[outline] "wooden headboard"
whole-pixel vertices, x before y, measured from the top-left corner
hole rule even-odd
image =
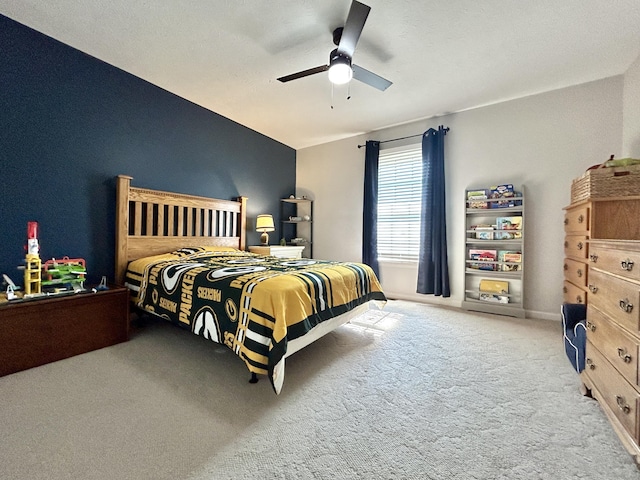
[[[222,246],[233,247],[244,250],[246,242],[246,197],[240,197],[235,201],[215,199],[156,190],[131,187],[132,177],[120,174],[117,178],[116,222],[115,280],[117,284],[123,285],[128,262],[146,256],[169,252],[183,247],[204,246]]]

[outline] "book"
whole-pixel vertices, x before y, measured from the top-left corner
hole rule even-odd
[[[491,240],[493,239],[493,229],[477,229],[476,232],[475,237],[476,239]]]
[[[510,197],[514,195],[514,189],[512,184],[502,184],[504,185],[491,186],[490,188],[491,194],[491,198],[495,198]]]
[[[493,232],[494,240],[504,240],[521,239],[522,237],[522,233],[523,232],[519,231],[497,230]]]
[[[473,249],[469,249],[469,258],[472,260],[484,261],[488,261],[495,262],[497,258],[497,250]]]
[[[495,199],[501,199],[497,201],[491,202],[491,208],[504,208],[517,206],[522,204],[521,200],[515,200],[515,197],[522,196],[515,192],[512,184],[504,184],[502,185],[492,186],[490,189],[490,198]]]
[[[487,197],[484,197],[484,199],[477,198],[473,199],[469,199],[468,204],[468,208],[477,209],[487,209],[488,207],[488,202],[485,201]]]
[[[510,199],[500,199],[500,200],[492,202],[491,203],[491,208],[494,209],[501,208],[505,208],[518,206],[522,205],[520,200]]]
[[[522,216],[511,216],[507,217],[497,217],[496,222],[497,230],[522,230]]]
[[[504,304],[509,303],[509,297],[502,295],[493,294],[489,293],[480,293],[478,298],[482,301],[497,303],[502,303]]]
[[[498,251],[498,262],[506,262],[500,266],[502,271],[521,271],[522,253],[518,251]]]
[[[487,279],[481,279],[479,284],[479,288],[480,292],[502,294],[507,294],[509,291],[509,283],[506,281]]]
[[[487,198],[487,196],[491,193],[486,189],[480,189],[476,190],[468,190],[467,193],[467,198],[472,199],[470,198],[478,197],[482,197]]]
[[[471,190],[467,191],[467,207],[477,209],[488,209],[488,202],[486,201],[490,194],[489,190]]]
[[[490,225],[478,225],[476,226],[472,226],[472,229],[475,230],[475,238],[480,239],[489,240],[493,240],[493,234],[494,228]]]
[[[497,268],[495,263],[497,258],[497,250],[492,250],[470,249],[469,252],[469,259],[475,261],[468,264],[469,268],[482,270],[493,271]]]

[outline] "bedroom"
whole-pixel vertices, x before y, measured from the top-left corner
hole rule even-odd
[[[113,211],[110,200],[116,174],[128,174],[147,187],[203,195],[213,192],[220,198],[249,195],[248,219],[262,213],[278,214],[279,200],[297,192],[315,197],[314,255],[330,259],[357,261],[361,254],[361,185],[364,151],[356,147],[369,138],[383,140],[417,134],[443,123],[452,128],[446,144],[449,239],[451,285],[461,283],[461,260],[462,198],[464,189],[497,183],[524,184],[535,201],[530,203],[528,230],[543,232],[544,244],[533,244],[527,252],[531,267],[527,272],[525,308],[532,317],[557,319],[561,297],[562,231],[562,208],[568,204],[570,183],[587,168],[610,157],[638,156],[638,52],[628,52],[620,58],[632,60],[619,71],[603,74],[589,82],[508,101],[316,145],[294,149],[204,109],[122,71],[21,26],[3,16],[3,43],[10,43],[4,57],[3,102],[9,115],[2,116],[8,127],[2,129],[3,185],[3,254],[0,271],[13,275],[22,259],[26,221],[40,221],[44,257],[79,256],[87,259],[91,275],[113,274]],[[384,289],[398,297],[425,300],[414,294],[415,265],[394,264],[381,267]],[[460,290],[455,288],[448,305],[460,305]],[[250,230],[247,244],[258,244],[258,234]],[[324,93],[319,98],[324,108],[326,98]],[[18,211],[15,204],[27,205]],[[251,173],[259,168],[259,178]],[[75,235],[75,229],[88,234]]]
[[[562,296],[562,208],[568,204],[570,180],[611,155],[640,157],[640,58],[637,50],[627,68],[587,82],[471,110],[458,112],[312,146],[295,149],[205,109],[129,74],[29,29],[5,17],[0,17],[2,127],[0,134],[3,196],[0,202],[3,221],[0,271],[13,274],[22,260],[26,221],[36,220],[40,223],[43,256],[77,255],[86,258],[91,275],[113,274],[114,176],[123,173],[133,176],[141,186],[227,198],[246,194],[249,198],[249,217],[278,210],[278,199],[293,193],[312,194],[315,201],[315,256],[329,259],[360,260],[362,150],[356,147],[370,137],[384,140],[418,133],[442,123],[452,128],[447,140],[449,211],[452,285],[460,285],[462,246],[455,240],[461,237],[462,193],[466,187],[504,181],[526,185],[532,200],[528,227],[545,241],[530,246],[526,308],[532,317],[557,320]],[[385,265],[382,271],[383,288],[398,298],[415,299],[412,265]],[[418,299],[455,306],[462,299],[458,288],[449,300]],[[258,233],[249,230],[247,243],[258,243]]]

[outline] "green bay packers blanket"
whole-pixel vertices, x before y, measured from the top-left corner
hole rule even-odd
[[[134,303],[143,310],[189,328],[192,332],[227,346],[244,361],[251,373],[268,375],[275,391],[279,394],[284,378],[284,360],[287,350],[287,342],[303,336],[320,323],[345,313],[371,300],[386,301],[379,282],[371,268],[365,264],[324,261],[309,259],[284,259],[250,253],[223,247],[194,247],[132,261],[129,265],[126,278],[128,287],[133,291]]]

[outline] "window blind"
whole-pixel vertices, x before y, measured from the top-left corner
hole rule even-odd
[[[386,259],[405,260],[417,260],[419,255],[421,200],[422,172],[422,158],[421,145],[388,150],[380,152],[378,170],[378,217],[377,221],[378,251],[378,258],[382,260]]]

